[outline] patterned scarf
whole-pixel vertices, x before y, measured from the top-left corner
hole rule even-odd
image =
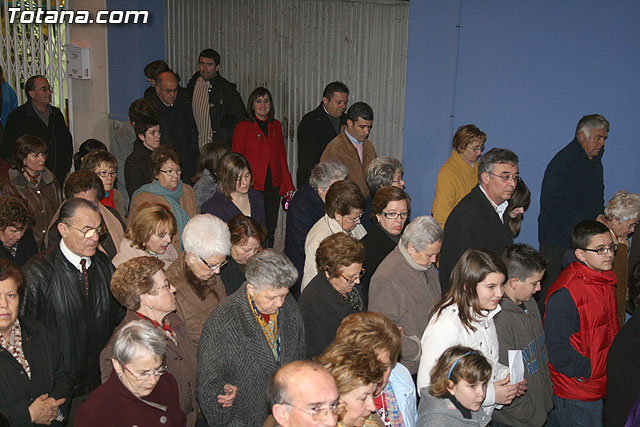
[[[269,321],[267,322],[259,311],[250,293],[247,291],[248,298],[252,312],[264,335],[276,361],[279,363],[281,362],[281,344],[278,323],[278,313],[269,316]]]
[[[8,339],[0,334],[0,345],[8,351],[21,365],[27,374],[28,378],[31,379],[31,372],[29,364],[24,354],[22,343],[22,335],[19,320],[16,320],[12,329],[10,338]]]
[[[135,313],[142,319],[150,321],[155,327],[162,330],[163,334],[169,338],[177,345],[177,341],[173,330],[170,325],[168,318],[166,316],[163,320],[163,324],[161,325],[156,321],[138,312]]]
[[[404,423],[398,405],[394,392],[389,383],[387,383],[386,387],[378,397],[374,399],[378,414],[386,427],[404,427]]]

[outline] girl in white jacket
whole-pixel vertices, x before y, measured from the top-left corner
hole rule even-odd
[[[518,393],[522,394],[526,388],[525,383],[509,384],[508,368],[498,363],[499,353],[499,345],[493,318],[500,310],[499,303],[503,294],[503,287],[508,275],[506,267],[501,258],[491,251],[478,249],[469,249],[462,256],[451,273],[451,288],[434,308],[434,313],[422,337],[422,353],[418,372],[417,383],[421,396],[424,388],[431,384],[430,373],[437,360],[447,348],[456,345],[463,345],[479,351],[485,356],[492,366],[492,378],[488,385],[482,408],[489,417],[497,405],[509,404]]]

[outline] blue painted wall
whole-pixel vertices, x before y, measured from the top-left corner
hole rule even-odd
[[[107,10],[144,10],[149,11],[149,21],[145,24],[108,24],[107,33],[108,64],[109,82],[109,99],[110,111],[109,118],[123,121],[128,120],[128,108],[134,100],[142,97],[148,85],[143,73],[144,66],[152,61],[165,58],[164,19],[164,2],[156,0],[106,0]]]
[[[487,148],[500,147],[512,149],[520,158],[520,172],[532,192],[532,203],[526,215],[519,240],[537,246],[537,223],[540,189],[545,167],[552,157],[573,138],[577,121],[585,114],[600,113],[608,117],[611,127],[603,161],[605,170],[605,202],[620,188],[640,193],[640,128],[637,123],[640,112],[640,55],[636,54],[640,41],[640,3],[633,1],[600,2],[595,0],[537,1],[517,1],[509,0],[475,1],[430,0],[411,2],[403,159],[407,189],[412,196],[415,214],[430,213],[438,170],[450,154],[451,137],[460,124],[474,123],[488,134]],[[460,26],[459,36],[455,28],[458,22]]]

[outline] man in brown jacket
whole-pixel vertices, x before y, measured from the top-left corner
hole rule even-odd
[[[367,139],[371,130],[373,123],[373,110],[369,105],[363,102],[356,102],[347,110],[347,125],[345,129],[328,144],[321,157],[320,161],[325,161],[332,160],[340,162],[346,166],[349,172],[348,179],[353,181],[359,186],[365,197],[369,195],[369,189],[366,183],[366,169],[373,159],[377,157],[375,149],[372,142]]]

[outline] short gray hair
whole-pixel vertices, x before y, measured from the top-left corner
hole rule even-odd
[[[126,324],[116,333],[112,353],[112,358],[124,365],[128,364],[146,351],[149,351],[160,358],[164,357],[166,350],[166,344],[164,335],[150,322],[146,320],[136,320]]]
[[[331,160],[329,161],[324,161],[317,164],[313,167],[309,180],[309,183],[313,189],[317,191],[320,188],[327,190],[334,182],[346,179],[348,175],[348,169],[341,162]]]
[[[422,215],[424,216],[419,216],[409,223],[402,234],[401,241],[404,247],[408,249],[408,244],[411,243],[416,251],[421,251],[426,250],[428,246],[443,239],[443,231],[440,225],[436,222],[432,216]]]
[[[492,173],[494,168],[495,164],[508,164],[514,166],[518,166],[518,162],[519,160],[516,154],[511,150],[500,148],[493,148],[480,157],[478,165],[478,176],[480,181],[481,179],[482,173]]]
[[[610,220],[614,217],[620,221],[624,221],[640,217],[640,195],[623,190],[619,190],[614,195],[607,203],[604,210],[605,217]]]
[[[577,138],[580,132],[584,132],[586,137],[589,138],[591,130],[595,129],[600,130],[605,130],[608,134],[610,125],[607,119],[603,116],[599,114],[590,114],[582,117],[578,123],[576,128],[575,137]]]
[[[297,270],[291,261],[283,254],[273,249],[268,249],[260,252],[253,256],[247,261],[245,273],[247,282],[252,285],[259,291],[268,286],[276,288],[290,288],[298,278],[298,274]]]
[[[79,208],[85,208],[90,210],[98,214],[100,214],[97,206],[93,203],[85,199],[81,198],[73,198],[65,201],[62,205],[59,212],[59,221],[65,223],[73,220]]]
[[[231,247],[231,238],[228,226],[224,221],[210,214],[199,214],[190,219],[184,228],[182,236],[182,241],[185,253],[193,252],[196,257],[207,259],[215,255],[220,255],[229,256]]]
[[[403,164],[398,160],[391,157],[376,157],[369,165],[366,170],[366,183],[372,194],[376,194],[377,190],[384,186],[388,186],[392,185],[394,174],[399,171],[402,175],[403,171]]]

